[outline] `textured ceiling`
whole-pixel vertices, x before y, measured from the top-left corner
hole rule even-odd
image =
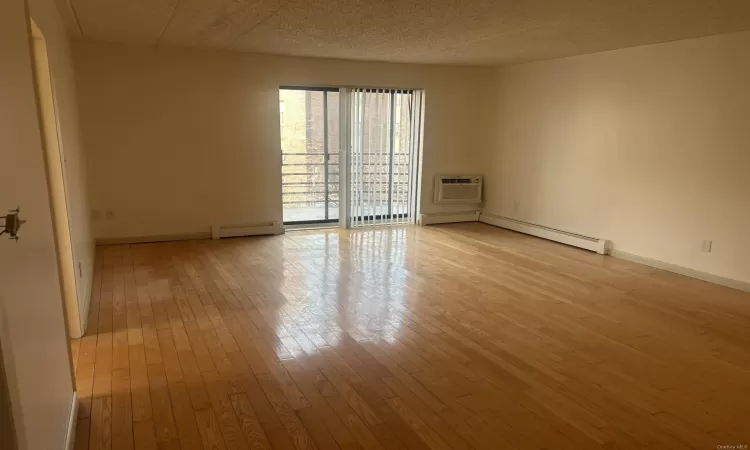
[[[402,62],[488,65],[559,57],[750,29],[750,0],[279,0],[59,0],[71,34],[77,38],[92,41],[127,42],[163,46],[218,48],[264,53]]]

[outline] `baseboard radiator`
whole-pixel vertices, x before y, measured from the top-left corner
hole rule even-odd
[[[601,254],[606,254],[608,251],[608,241],[604,239],[577,234],[540,225],[522,221],[488,213],[481,213],[480,217],[480,221],[491,225],[546,239],[592,251]]]
[[[479,211],[474,211],[470,212],[445,213],[425,214],[421,214],[419,217],[419,225],[427,225],[451,223],[466,222],[474,222],[479,221],[480,213]]]
[[[211,238],[216,240],[221,238],[263,235],[276,235],[284,233],[284,228],[282,222],[269,222],[267,223],[263,223],[247,225],[212,225],[211,230]]]

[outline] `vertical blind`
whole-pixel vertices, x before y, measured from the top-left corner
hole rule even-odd
[[[423,90],[414,90],[354,88],[349,91],[349,143],[350,151],[348,157],[349,171],[349,226],[356,227],[409,223],[414,223],[416,218],[418,170],[420,153],[423,101]]]

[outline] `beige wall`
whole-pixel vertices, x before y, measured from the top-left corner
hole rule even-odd
[[[80,136],[78,110],[72,60],[68,38],[58,11],[53,0],[29,0],[29,12],[34,21],[44,35],[54,93],[55,106],[58,120],[61,152],[64,158],[65,182],[70,231],[74,260],[73,267],[77,278],[76,285],[79,306],[80,322],[85,325],[93,278],[94,256],[94,242],[90,222],[88,199],[86,189],[86,175],[85,160]]]
[[[618,250],[750,283],[750,146],[750,31],[501,68],[497,72],[496,141],[486,155],[488,174],[486,211],[573,232],[610,239]],[[711,239],[714,245],[712,253],[701,253],[701,241]]]
[[[100,213],[94,224],[97,237],[111,238],[208,232],[211,223],[247,223],[282,220],[278,85],[354,85],[422,88],[426,89],[426,122],[425,126],[423,212],[449,210],[432,204],[432,175],[441,172],[475,172],[482,169],[478,157],[487,127],[482,127],[484,102],[490,102],[486,91],[492,85],[492,69],[458,68],[267,56],[226,52],[159,50],[125,45],[78,43],[73,47],[83,131],[88,160],[92,208]]]

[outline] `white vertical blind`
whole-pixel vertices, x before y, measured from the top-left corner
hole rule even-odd
[[[349,133],[347,137],[349,152],[348,159],[348,222],[351,227],[394,224],[415,222],[418,189],[417,188],[423,117],[423,92],[419,90],[403,90],[360,88],[353,88],[347,92],[349,100],[348,127]]]

